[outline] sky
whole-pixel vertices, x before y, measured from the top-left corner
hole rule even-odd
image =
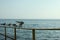
[[[0,0],[0,19],[60,19],[60,0]]]

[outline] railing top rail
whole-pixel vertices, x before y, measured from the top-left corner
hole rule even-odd
[[[32,30],[60,30],[60,28],[19,28],[17,29],[21,29]]]
[[[60,28],[26,28],[14,27],[7,27],[5,26],[7,28],[13,28],[20,29],[31,30],[60,30]],[[4,26],[1,26],[0,27],[4,28]]]

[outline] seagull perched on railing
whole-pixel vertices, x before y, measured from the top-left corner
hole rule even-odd
[[[24,23],[23,21],[19,22],[20,21],[15,21],[19,24],[16,25],[19,25],[21,28]]]
[[[16,24],[12,24],[14,26],[18,26]]]
[[[8,26],[11,26],[11,23],[9,23]]]
[[[3,24],[0,24],[1,25],[6,25],[6,23],[1,23]]]

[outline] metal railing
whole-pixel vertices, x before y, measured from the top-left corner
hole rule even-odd
[[[7,27],[5,26],[4,28],[5,28],[4,30],[5,30],[5,35],[3,34],[2,35],[4,35],[5,36],[5,40],[7,40],[7,37],[13,40],[18,40],[16,39],[16,29],[23,29],[23,30],[32,30],[32,40],[35,40],[35,30],[60,30],[60,28],[16,28],[16,27],[13,27],[14,30],[14,38],[12,38],[6,35],[6,32],[8,32],[6,31],[6,28],[12,28],[12,27]],[[1,33],[0,33],[1,34]]]
[[[32,40],[35,40],[35,30],[60,30],[60,28],[19,28],[21,29],[28,30],[32,30]]]

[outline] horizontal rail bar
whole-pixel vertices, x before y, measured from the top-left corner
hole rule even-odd
[[[60,38],[38,38],[41,39],[60,39]]]
[[[60,28],[25,28],[13,27],[7,27],[6,28],[11,28],[22,29],[31,30],[35,29],[36,30],[60,30]],[[0,24],[0,27],[5,28],[3,25],[2,27]]]
[[[15,29],[20,29],[31,30],[35,29],[36,30],[60,30],[60,28],[17,28]],[[16,28],[14,27],[5,27],[8,28]],[[3,28],[4,28],[4,27],[3,26]]]
[[[18,28],[16,29],[21,29],[32,30],[60,30],[60,28]]]

